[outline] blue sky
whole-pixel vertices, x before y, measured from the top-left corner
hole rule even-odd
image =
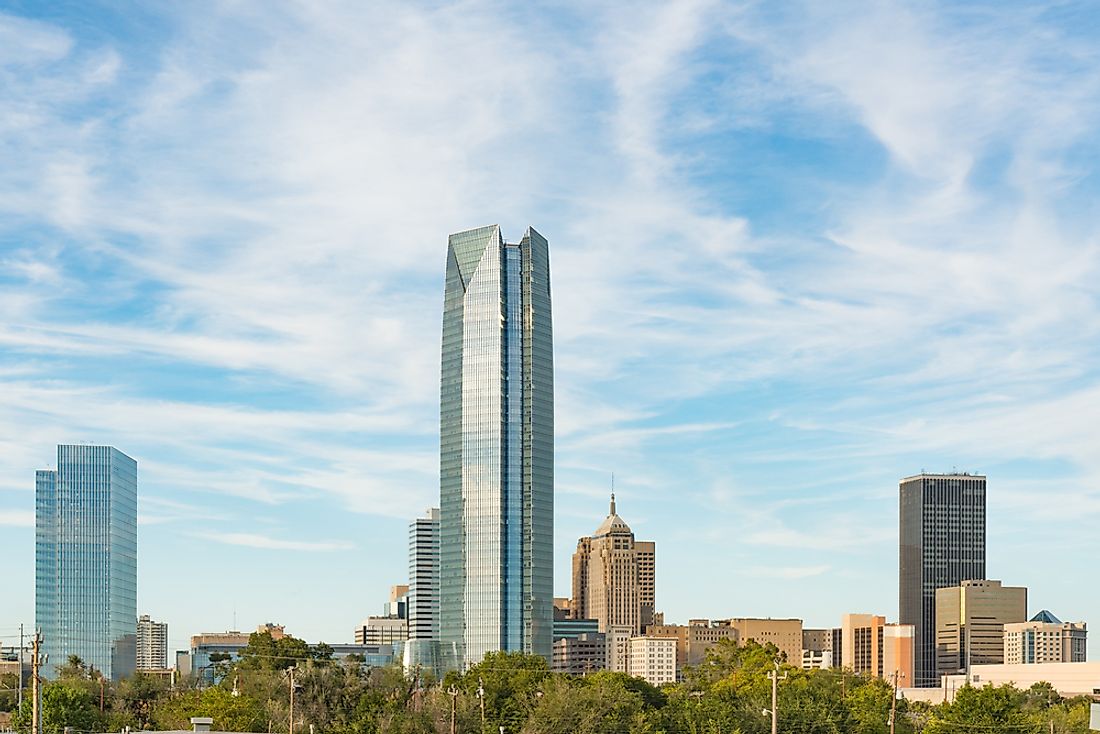
[[[308,640],[348,641],[358,620],[381,609],[389,585],[406,579],[406,522],[437,501],[438,357],[447,233],[496,222],[515,240],[530,223],[551,240],[557,391],[556,590],[568,595],[570,552],[604,517],[612,472],[622,514],[641,538],[658,542],[658,606],[668,617],[802,616],[810,626],[835,626],[844,612],[897,613],[897,479],[924,470],[989,474],[989,576],[1030,588],[1030,607],[1100,624],[1100,589],[1095,582],[1100,499],[1099,27],[1090,3],[625,3],[280,3],[239,0],[230,3],[0,2],[0,253],[0,638],[33,621],[33,470],[52,466],[58,442],[112,443],[138,460],[141,479],[139,611],[169,622],[173,648],[193,633],[278,621]]]

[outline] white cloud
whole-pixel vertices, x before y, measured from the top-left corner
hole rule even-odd
[[[344,541],[305,541],[281,539],[253,533],[205,533],[198,536],[208,540],[225,544],[270,550],[282,550],[306,552],[333,552],[350,550],[355,547],[352,543]]]
[[[34,527],[35,523],[34,511],[28,510],[0,509],[0,526],[23,527]]]

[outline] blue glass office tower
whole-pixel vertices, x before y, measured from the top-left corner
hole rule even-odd
[[[117,681],[134,673],[136,661],[137,513],[137,462],[111,446],[62,445],[58,447],[57,470],[36,472],[36,626],[40,628],[49,662],[44,672],[51,673],[55,665],[64,664],[70,654],[79,656],[85,663]]]
[[[440,633],[444,657],[451,667],[466,667],[480,661],[489,650],[521,651],[550,657],[552,637],[553,556],[553,362],[548,241],[530,227],[518,244],[504,243],[497,225],[451,234],[448,245],[442,339],[441,402]]]

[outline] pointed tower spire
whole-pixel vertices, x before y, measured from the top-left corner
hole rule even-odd
[[[616,508],[615,495],[613,491],[611,494],[610,507],[609,515],[613,515],[617,514],[616,512]]]

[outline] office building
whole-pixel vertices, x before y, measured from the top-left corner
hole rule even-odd
[[[894,676],[898,676],[899,686],[910,686],[913,679],[913,641],[914,629],[912,625],[887,623],[885,616],[868,614],[845,614],[842,619],[840,637],[842,648],[841,658],[844,667],[858,674],[893,681]]]
[[[584,634],[594,633],[599,631],[599,624],[597,620],[564,618],[553,620],[553,632],[552,636],[554,641],[565,638],[576,638]]]
[[[832,628],[817,629],[805,628],[803,632],[802,668],[806,670],[815,669],[826,669],[838,666],[841,654],[839,643],[834,653],[833,643],[835,638],[840,640],[839,631]]]
[[[777,648],[782,659],[797,667],[802,659],[802,619],[741,618],[733,618],[725,622],[726,625],[735,629],[738,636],[739,644],[743,645],[752,640],[761,645],[772,644]]]
[[[168,627],[167,623],[153,621],[149,615],[143,615],[138,619],[136,631],[137,637],[136,666],[139,671],[163,670],[168,667]]]
[[[556,639],[553,644],[552,670],[575,675],[585,675],[607,668],[607,639],[605,633],[595,632],[586,632],[574,637],[563,637]]]
[[[871,614],[845,614],[842,619],[842,659],[846,667],[856,673],[879,678],[883,677],[883,662],[882,658],[883,628],[886,623],[885,617]]]
[[[409,526],[409,554],[408,620],[409,640],[436,640],[439,635],[439,557],[440,550],[439,531],[439,508],[429,508],[423,517],[415,519]]]
[[[937,672],[939,676],[965,673],[973,665],[995,665],[1004,663],[1004,624],[1026,621],[1027,589],[1023,587],[1005,587],[997,580],[965,580],[957,586],[938,589],[936,593],[936,650]]]
[[[896,675],[898,687],[910,687],[914,678],[914,639],[915,629],[913,625],[905,624],[886,624],[883,628],[882,659],[883,678],[893,683]]]
[[[448,245],[442,338],[440,438],[440,638],[454,668],[477,664],[489,650],[524,651],[551,659],[553,579],[554,431],[553,362],[549,260],[547,240],[530,227],[518,244],[505,243],[496,225],[450,235]]]
[[[617,515],[615,497],[612,493],[608,515],[592,536],[580,538],[573,559],[573,595],[570,611],[576,618],[598,619],[601,631],[605,631],[611,626],[628,626],[640,635],[653,621],[655,594],[655,543],[635,540],[634,534],[622,518]]]
[[[613,625],[606,630],[605,637],[607,648],[607,669],[613,672],[629,673],[630,641],[635,635],[633,630],[627,625]]]
[[[57,450],[57,469],[36,472],[36,624],[43,633],[43,648],[51,661],[64,661],[71,655],[79,656],[84,662],[115,681],[132,674],[136,666],[137,601],[137,464],[132,458],[110,446],[60,445]]]
[[[739,643],[737,630],[721,622],[715,622],[708,619],[692,619],[685,625],[649,625],[646,629],[646,635],[651,637],[672,638],[676,640],[676,658],[677,670],[681,671],[688,666],[698,666],[705,661],[707,651],[723,640],[729,640],[734,644]]]
[[[633,636],[629,641],[628,673],[632,676],[642,679],[655,686],[675,682],[677,677],[676,656],[676,638],[646,636]]]
[[[383,609],[383,616],[404,619],[408,620],[408,605],[409,585],[393,585],[390,589],[390,594],[389,599]]]
[[[408,627],[407,620],[399,617],[381,616],[368,616],[355,630],[354,638],[357,645],[403,645],[408,638]]]
[[[986,476],[964,474],[922,474],[902,479],[899,488],[899,623],[914,625],[914,665],[915,687],[930,687],[938,685],[936,670],[936,590],[957,585],[967,579],[984,579],[986,572]]]
[[[1026,622],[1008,623],[1004,625],[1004,661],[1005,665],[1087,662],[1087,627],[1085,622],[1062,622],[1049,611],[1043,610]]]

